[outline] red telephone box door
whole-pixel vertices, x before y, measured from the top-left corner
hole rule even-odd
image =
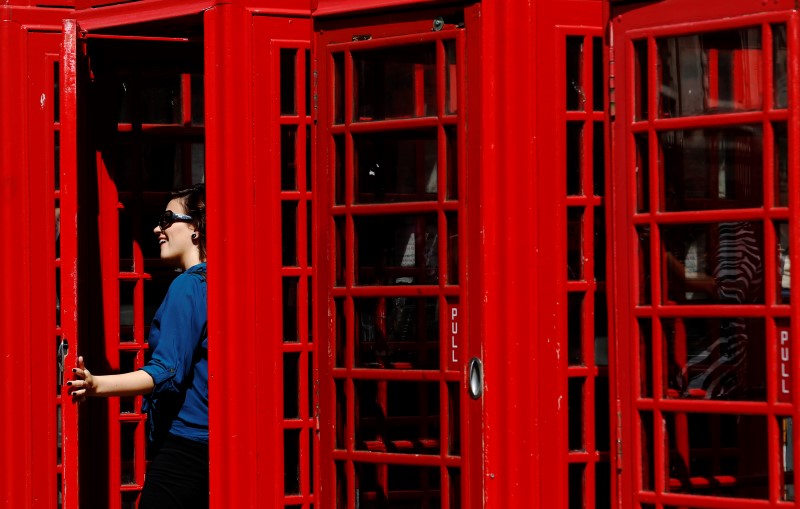
[[[472,340],[471,328],[478,321],[470,315],[467,244],[471,174],[468,169],[467,85],[473,48],[469,39],[477,35],[477,8],[398,13],[386,18],[318,21],[315,41],[320,91],[330,91],[319,99],[317,181],[329,187],[318,195],[318,314],[321,325],[320,392],[322,493],[332,493],[329,508],[482,507],[480,422],[482,379],[479,342]]]
[[[779,502],[794,500],[793,460],[796,450],[792,424],[798,412],[793,398],[797,385],[794,339],[798,337],[797,288],[790,289],[789,267],[798,263],[798,183],[788,170],[798,165],[798,109],[797,66],[787,65],[798,57],[797,18],[794,2],[746,3],[669,0],[618,8],[612,12],[611,28],[617,76],[614,161],[614,247],[621,399],[625,416],[622,427],[623,475],[621,492],[625,507],[657,508],[678,507],[779,507]]]

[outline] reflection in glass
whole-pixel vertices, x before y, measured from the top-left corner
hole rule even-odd
[[[759,110],[762,106],[762,73],[761,28],[746,28],[737,30],[663,38],[656,40],[659,61],[661,81],[659,100],[659,116],[667,118],[725,112]]]
[[[204,103],[204,76],[201,74],[192,74],[190,78],[191,96],[191,121],[192,125],[204,125],[205,116]]]
[[[703,413],[664,413],[667,434],[666,453],[669,478],[665,484],[668,492],[725,497],[739,497],[765,499],[769,496],[768,482],[769,476],[767,417],[762,415],[711,414]]]
[[[662,262],[665,274],[664,298],[671,303],[708,304],[755,304],[764,302],[764,289],[763,285],[764,265],[763,225],[759,222],[742,221],[717,223],[663,225],[661,229],[662,251]]]
[[[459,242],[458,215],[455,211],[446,213],[447,231],[447,284],[451,285],[455,285],[459,284]]]
[[[421,454],[439,454],[439,426],[440,394],[438,382],[408,382],[361,380],[354,380],[355,404],[355,445],[357,449],[370,451]]]
[[[725,318],[706,317],[702,318],[687,318],[661,319],[666,349],[663,369],[666,379],[664,395],[669,398],[714,399],[764,401],[766,396],[765,324],[762,318],[743,318],[739,317]]]
[[[439,369],[439,310],[437,298],[387,297],[354,299],[356,336],[355,357],[356,367],[390,368],[403,369]]]
[[[595,365],[600,366],[608,366],[608,317],[609,311],[605,293],[599,291],[594,294],[594,347]]]
[[[758,125],[744,125],[729,128],[668,131],[659,134],[664,182],[662,210],[670,211],[721,209],[758,207],[763,204],[762,126]]]
[[[182,124],[182,78],[180,74],[167,75],[151,74],[142,77],[137,83],[141,88],[141,100],[137,107],[137,113],[143,124]]]
[[[603,41],[601,37],[592,37],[592,76],[593,98],[593,111],[603,111],[604,107],[604,75],[603,54],[604,52]]]
[[[428,201],[437,199],[438,144],[435,130],[359,135],[354,136],[356,186],[356,202],[363,203],[411,201]]]
[[[774,149],[775,187],[775,205],[783,207],[788,206],[788,137],[787,126],[785,122],[777,122],[773,124]]]
[[[438,241],[437,218],[435,214],[422,214],[418,215],[400,215],[353,217],[357,247],[356,276],[358,285],[387,285],[436,284],[438,280]]]
[[[793,457],[794,453],[793,448],[793,417],[780,417],[779,422],[781,467],[781,500],[790,501],[795,501],[795,485],[794,480]]]
[[[772,25],[773,45],[773,107],[776,109],[782,109],[787,107],[787,59],[788,55],[787,46],[787,34],[785,25]]]
[[[354,111],[358,122],[378,120],[432,116],[437,114],[435,63],[436,63],[436,47],[434,43],[409,46],[398,46],[375,50],[354,52],[352,55],[355,74]]]
[[[777,274],[777,297],[776,302],[780,304],[790,304],[791,273],[791,266],[789,254],[789,224],[785,221],[775,221],[775,230],[776,238],[778,243],[776,251],[777,258],[776,261],[778,269]]]
[[[453,456],[457,456],[461,454],[460,444],[461,446],[460,428],[461,414],[460,410],[461,392],[458,382],[447,382],[448,399],[448,407],[449,413],[448,417],[449,427],[448,437],[449,441],[448,453]]]
[[[137,423],[124,422],[120,424],[120,457],[121,479],[121,484],[126,485],[135,484],[135,437],[137,429]]]
[[[458,172],[459,165],[458,156],[458,143],[457,128],[454,126],[445,126],[444,130],[446,138],[446,177],[447,181],[446,190],[446,200],[457,200],[459,197],[458,187],[459,183]]]

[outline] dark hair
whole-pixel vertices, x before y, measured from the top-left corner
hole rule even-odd
[[[206,260],[206,217],[205,186],[202,182],[189,188],[175,191],[171,195],[171,199],[178,199],[184,207],[185,211],[193,219],[190,223],[198,234],[197,240],[200,253],[201,260]]]

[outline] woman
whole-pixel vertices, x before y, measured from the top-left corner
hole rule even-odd
[[[74,372],[76,378],[68,383],[73,389],[73,397],[80,402],[88,396],[145,396],[144,410],[149,413],[151,446],[156,450],[146,476],[139,509],[166,508],[195,508],[208,507],[208,410],[206,254],[205,225],[205,193],[203,184],[173,194],[154,232],[158,239],[161,259],[184,270],[172,283],[152,322],[149,339],[152,356],[147,365],[137,371],[113,375],[97,376],[85,368],[83,357],[79,357]]]

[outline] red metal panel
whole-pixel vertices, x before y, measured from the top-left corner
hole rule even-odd
[[[541,176],[550,170],[536,171],[537,143],[534,119],[539,117],[538,104],[532,85],[543,80],[534,66],[538,28],[534,22],[540,3],[489,1],[482,4],[483,33],[480,42],[483,57],[480,84],[483,100],[479,110],[482,133],[479,152],[474,155],[480,161],[479,194],[475,198],[481,205],[479,258],[475,268],[483,308],[481,330],[486,370],[484,453],[485,508],[523,507],[531,504],[532,492],[523,487],[539,486],[542,470],[551,466],[541,464],[543,447],[538,441],[544,416],[538,415],[542,397],[536,387],[553,387],[553,381],[542,379],[538,341],[548,341],[549,334],[539,340],[540,318],[539,308],[545,301],[535,289],[541,286],[537,267],[541,266],[539,238],[549,238],[554,232],[539,232],[539,211],[535,199]],[[546,218],[557,218],[558,211],[546,210]],[[552,289],[547,288],[542,297],[552,299]],[[517,24],[525,29],[508,29]],[[507,78],[513,68],[514,79]],[[544,443],[552,437],[543,437]],[[509,409],[514,409],[510,419]]]
[[[254,179],[252,123],[244,120],[252,118],[252,18],[244,9],[231,5],[222,5],[205,11],[205,90],[207,137],[206,165],[207,172],[209,280],[214,282],[209,293],[209,338],[220,340],[209,351],[210,449],[211,507],[259,508],[263,501],[258,498],[260,483],[272,481],[259,478],[257,454],[261,440],[269,441],[275,437],[259,429],[257,411],[264,404],[276,404],[271,386],[274,382],[273,373],[263,371],[263,362],[274,363],[266,360],[262,342],[258,340],[256,300],[259,274],[267,274],[270,268],[263,263],[264,253],[255,251],[255,240],[263,234],[261,228],[256,228],[254,215],[240,212],[253,210],[256,205],[252,188]],[[271,342],[275,338],[260,338]]]
[[[0,256],[0,275],[4,282],[0,287],[0,320],[5,353],[0,361],[1,377],[6,387],[19,387],[18,391],[11,389],[1,403],[4,419],[0,419],[0,469],[4,473],[0,490],[0,502],[5,508],[29,507],[33,498],[34,481],[31,477],[33,462],[29,431],[34,429],[34,416],[32,412],[30,393],[31,333],[30,254],[36,241],[31,238],[30,221],[25,211],[29,211],[29,175],[27,171],[26,102],[21,98],[25,96],[26,54],[26,33],[19,24],[5,20],[0,23],[0,47],[4,48],[4,58],[0,59],[0,76],[4,90],[17,92],[0,94],[0,129],[2,148],[0,158],[0,198],[0,234],[3,246],[16,246]]]

